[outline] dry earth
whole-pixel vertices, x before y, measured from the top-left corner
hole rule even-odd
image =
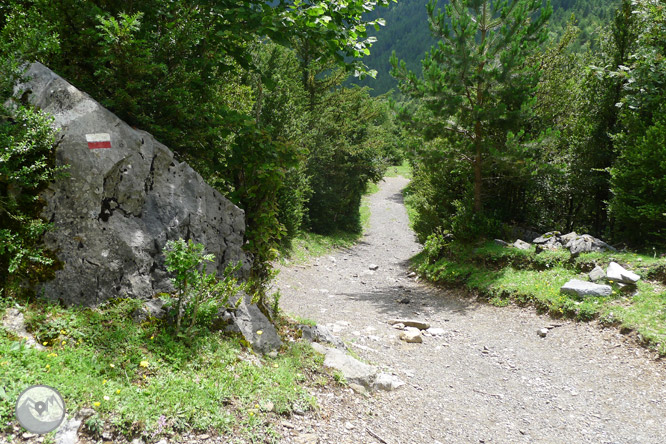
[[[348,389],[322,388],[315,393],[320,409],[282,422],[283,442],[308,444],[379,443],[389,444],[456,443],[588,443],[657,444],[666,442],[666,367],[643,349],[631,345],[615,329],[602,329],[596,325],[549,319],[529,309],[493,307],[456,292],[437,289],[408,277],[408,259],[420,250],[410,229],[400,190],[407,184],[406,178],[387,178],[378,192],[370,197],[371,220],[366,235],[357,246],[305,264],[283,267],[275,285],[282,291],[282,310],[332,327],[359,357],[397,375],[408,384],[395,391],[362,395]],[[443,336],[425,336],[423,344],[407,344],[397,339],[398,332],[386,323],[389,318],[419,318],[445,330]],[[538,328],[552,327],[544,339],[537,335]],[[369,270],[370,263],[380,266],[376,271]],[[407,297],[409,304],[397,302]]]

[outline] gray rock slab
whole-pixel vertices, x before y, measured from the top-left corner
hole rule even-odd
[[[69,420],[65,420],[60,426],[56,432],[55,439],[55,444],[76,444],[78,441],[78,431],[81,425],[82,419],[72,418]]]
[[[595,282],[605,278],[606,276],[606,272],[599,266],[595,266],[595,267],[588,275],[588,276],[592,282]]]
[[[386,322],[391,325],[396,325],[401,324],[406,327],[412,327],[416,328],[420,330],[425,330],[430,328],[430,324],[424,321],[412,319],[391,319]]]
[[[559,237],[562,234],[558,231],[554,231],[550,232],[547,232],[533,240],[532,243],[537,244],[543,244],[557,241]]]
[[[364,363],[356,359],[337,349],[328,349],[325,356],[324,367],[332,368],[341,372],[347,382],[358,384],[368,389],[372,388],[376,375],[376,367]]]
[[[342,349],[346,348],[342,340],[336,336],[326,327],[322,325],[317,325],[313,326],[307,325],[298,325],[302,333],[302,337],[310,342],[319,342],[328,343],[338,348]]]
[[[499,239],[494,239],[494,243],[498,245],[503,246],[505,247],[510,245],[509,243],[503,240]]]
[[[400,378],[394,375],[386,373],[380,373],[376,375],[376,377],[373,386],[376,390],[393,391],[406,384]]]
[[[616,249],[599,239],[587,234],[585,234],[575,237],[571,236],[564,246],[569,249],[572,255],[577,255],[581,253],[592,252],[617,251]]]
[[[634,284],[641,279],[639,275],[626,269],[617,263],[615,262],[611,262],[608,267],[606,273],[606,278],[611,281],[620,282],[627,284]]]
[[[560,292],[564,294],[570,294],[582,297],[590,297],[609,296],[612,292],[612,288],[607,285],[602,285],[576,279],[574,279],[569,281],[560,288]]]
[[[242,294],[241,300],[236,309],[230,310],[232,321],[227,330],[240,332],[246,341],[250,343],[255,351],[264,354],[277,350],[281,347],[282,342],[274,326],[255,304],[251,303],[249,295]]]
[[[512,245],[516,248],[523,250],[530,250],[532,245],[522,240],[518,239]]]

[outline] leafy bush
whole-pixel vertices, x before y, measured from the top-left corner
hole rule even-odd
[[[188,334],[191,336],[198,321],[204,319],[211,320],[218,310],[228,304],[230,297],[246,289],[246,284],[239,284],[232,274],[239,269],[240,264],[226,266],[222,280],[217,279],[214,273],[207,273],[206,262],[214,262],[215,256],[211,254],[204,254],[204,245],[180,239],[167,242],[165,253],[165,261],[167,270],[174,273],[173,283],[177,291],[177,295],[175,303],[176,321],[176,334],[180,334],[181,320],[189,321]],[[170,306],[174,306],[173,301],[168,301]]]
[[[53,264],[53,259],[45,252],[41,243],[42,235],[52,226],[40,218],[41,205],[39,194],[49,182],[62,173],[64,168],[54,167],[54,140],[56,132],[52,127],[52,119],[40,112],[22,106],[17,108],[11,117],[0,118],[0,291],[7,292],[25,278],[36,278],[41,273],[29,273]]]

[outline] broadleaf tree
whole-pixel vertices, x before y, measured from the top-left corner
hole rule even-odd
[[[467,148],[464,157],[472,166],[474,178],[473,209],[475,214],[483,213],[483,164],[487,157],[500,152],[511,132],[519,132],[521,118],[529,110],[538,79],[538,67],[527,63],[528,57],[547,37],[544,25],[553,11],[549,2],[543,7],[541,0],[451,0],[444,10],[438,9],[436,0],[431,0],[426,7],[431,31],[438,41],[425,56],[422,62],[422,77],[408,70],[404,61],[398,61],[394,54],[391,59],[392,75],[399,80],[401,90],[413,98],[420,99],[432,114],[431,126],[445,129],[463,139]]]

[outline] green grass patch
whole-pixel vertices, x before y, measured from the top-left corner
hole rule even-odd
[[[603,324],[616,326],[625,331],[634,331],[641,342],[666,356],[666,290],[663,284],[664,269],[666,262],[663,258],[657,258],[628,252],[588,253],[572,259],[568,251],[546,251],[536,255],[534,250],[525,251],[514,248],[503,247],[491,241],[476,246],[451,243],[435,258],[426,250],[413,258],[413,263],[421,275],[431,281],[448,286],[463,287],[480,295],[494,305],[503,306],[513,303],[533,306],[556,317],[564,316],[584,321],[599,319]],[[636,287],[634,293],[629,293],[613,284],[613,293],[609,297],[580,299],[574,296],[561,294],[559,290],[562,285],[572,278],[588,280],[586,273],[597,265],[605,269],[612,260],[644,276]]]
[[[407,160],[403,160],[402,164],[400,165],[389,166],[385,174],[385,177],[394,177],[401,176],[408,179],[412,179],[412,170],[410,165]]]
[[[308,261],[312,258],[321,256],[330,253],[335,250],[353,246],[362,234],[360,233],[352,233],[339,231],[328,235],[323,235],[314,233],[306,232],[299,233],[291,242],[291,246],[287,249],[282,249],[280,258],[283,263],[287,261],[294,263],[304,263]],[[361,219],[363,222],[363,207],[361,207]],[[367,210],[369,220],[369,207]]]
[[[186,431],[243,437],[258,442],[278,442],[277,436],[270,426],[269,415],[287,414],[296,406],[306,410],[315,405],[305,386],[315,376],[331,379],[329,375],[316,374],[322,360],[307,344],[291,343],[275,359],[258,357],[245,347],[242,340],[204,329],[193,339],[187,342],[175,339],[172,333],[157,319],[138,325],[130,319],[139,302],[132,300],[116,300],[97,308],[65,308],[43,302],[36,302],[22,308],[28,329],[46,349],[42,351],[26,347],[23,341],[0,328],[0,432],[11,433],[15,424],[13,404],[22,390],[31,385],[44,384],[58,388],[70,412],[92,407],[96,413],[88,422],[88,432],[94,434],[104,421],[127,438],[142,437],[152,440],[179,434]],[[272,404],[273,412],[264,411]],[[0,314],[9,304],[5,302]]]

